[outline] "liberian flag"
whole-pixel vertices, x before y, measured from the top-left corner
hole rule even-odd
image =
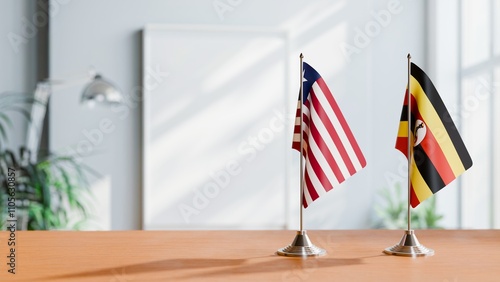
[[[411,143],[410,194],[410,203],[412,207],[416,207],[423,201],[447,185],[472,166],[472,160],[439,94],[428,76],[415,64],[411,63],[410,73],[411,113]],[[407,89],[401,116],[399,129],[395,147],[408,158],[408,89]]]
[[[302,125],[303,133],[303,155],[305,159],[303,205],[306,209],[311,203],[330,190],[366,166],[366,161],[337,103],[322,77],[311,66],[303,62],[303,121]],[[299,99],[296,116],[292,148],[300,151],[300,99]]]

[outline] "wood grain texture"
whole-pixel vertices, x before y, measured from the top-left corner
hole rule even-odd
[[[412,258],[384,255],[381,250],[398,243],[404,231],[374,230],[344,230],[340,231],[308,231],[309,236],[315,244],[327,250],[327,256],[306,259],[275,256],[276,250],[292,242],[296,231],[119,231],[83,232],[61,231],[21,231],[16,233],[16,275],[8,274],[7,257],[9,253],[7,244],[8,232],[0,232],[0,281],[239,281],[437,281],[441,282],[470,281],[500,281],[500,230],[417,230],[416,235],[422,244],[435,250],[435,255],[431,257]]]

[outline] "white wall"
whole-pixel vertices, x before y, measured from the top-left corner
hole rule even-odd
[[[86,109],[78,105],[79,87],[72,87],[53,94],[51,102],[51,148],[60,150],[72,146],[80,149],[86,163],[101,173],[103,177],[95,180],[94,190],[97,200],[96,215],[98,219],[95,228],[110,229],[137,229],[141,227],[141,121],[140,98],[136,97],[141,85],[141,31],[147,23],[157,23],[242,26],[281,28],[290,33],[291,77],[297,77],[296,60],[300,51],[304,53],[308,62],[320,72],[332,90],[368,160],[367,168],[310,206],[305,213],[306,229],[353,229],[370,227],[376,193],[382,187],[391,185],[387,177],[396,175],[403,157],[393,148],[406,84],[406,53],[411,52],[415,62],[425,68],[426,57],[425,48],[424,1],[263,1],[246,1],[204,0],[192,1],[72,0],[52,0],[51,5],[59,5],[60,9],[51,19],[50,32],[50,68],[52,77],[68,78],[84,73],[91,65],[118,85],[128,98],[128,106],[120,112],[107,108]],[[98,124],[108,118],[112,125],[112,132],[103,133]],[[391,16],[377,24],[376,19],[382,10]],[[340,48],[350,45],[353,53],[347,57]],[[367,31],[373,36],[359,35]],[[295,176],[289,174],[292,184]],[[217,12],[216,7],[227,10]],[[292,215],[298,213],[291,207]]]
[[[496,139],[500,122],[497,115],[498,101],[494,94],[497,90],[498,78],[494,78],[494,68],[498,65],[493,58],[493,47],[497,46],[491,43],[489,37],[498,38],[498,32],[491,30],[494,21],[489,18],[495,16],[484,13],[489,10],[488,4],[496,1],[471,2],[446,0],[431,2],[428,8],[433,13],[429,27],[429,54],[431,65],[430,74],[458,128],[473,161],[473,166],[441,192],[437,194],[439,213],[444,214],[443,227],[448,228],[481,229],[490,228],[498,228],[498,207],[497,178],[496,167],[499,161]],[[471,65],[470,58],[476,59]],[[498,8],[491,11],[498,12]]]
[[[35,2],[27,0],[5,0],[0,3],[0,60],[1,64],[0,71],[0,93],[4,92],[27,93],[31,94],[35,88],[36,80],[36,70],[37,66],[36,61],[36,30],[31,29],[32,16],[35,12]],[[26,130],[26,120],[19,115],[12,115],[14,122],[13,130],[10,131],[13,135],[9,137],[9,147],[16,150],[24,141]]]

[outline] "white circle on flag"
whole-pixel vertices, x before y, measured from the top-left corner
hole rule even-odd
[[[425,138],[427,129],[424,122],[421,120],[417,119],[415,126],[414,135],[415,133],[415,138],[414,147],[420,144],[424,138]]]

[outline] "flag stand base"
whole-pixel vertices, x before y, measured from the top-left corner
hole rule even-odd
[[[305,230],[297,231],[297,235],[296,235],[294,240],[291,244],[286,247],[282,248],[277,251],[277,254],[281,256],[303,257],[314,256],[321,256],[326,254],[326,251],[314,245],[310,240]]]
[[[406,230],[399,244],[397,244],[391,247],[386,248],[383,252],[390,255],[406,256],[413,257],[426,256],[430,256],[434,255],[434,250],[427,248],[419,243],[418,239],[414,233],[414,230]]]

